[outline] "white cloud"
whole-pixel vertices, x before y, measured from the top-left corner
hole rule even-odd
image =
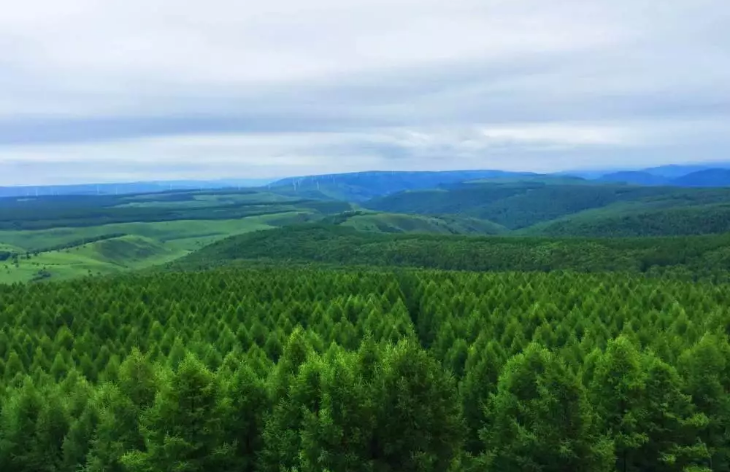
[[[635,154],[613,156],[606,162],[606,154],[631,149],[644,152],[658,146],[671,147],[699,129],[720,128],[723,123],[698,123],[690,121],[682,124],[674,123],[663,126],[649,123],[605,124],[526,124],[479,125],[468,128],[386,128],[355,132],[323,132],[208,134],[149,137],[77,144],[22,146],[0,150],[0,168],[11,169],[0,176],[0,185],[64,183],[146,179],[247,177],[272,178],[294,175],[373,170],[496,168],[520,171],[549,171],[570,169],[578,163],[590,167],[608,163],[636,167]],[[681,156],[669,154],[654,157],[643,155],[644,163],[681,162]]]
[[[83,170],[92,179],[173,175],[176,164],[182,172],[217,174],[247,169],[280,175],[366,168],[514,167],[547,170],[584,164],[577,154],[590,152],[596,162],[635,162],[637,154],[694,159],[687,149],[702,148],[705,158],[720,158],[730,147],[722,127],[730,112],[730,4],[721,0],[593,0],[305,0],[268,0],[264,2],[168,0],[28,0],[7,4],[0,14],[0,182],[28,182],[27,166],[49,174],[42,179],[73,179]],[[63,178],[62,162],[70,168]]]

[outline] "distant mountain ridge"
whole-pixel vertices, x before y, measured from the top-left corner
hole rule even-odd
[[[579,180],[653,186],[661,185],[683,187],[730,187],[730,161],[710,164],[684,165],[669,165],[636,170],[584,171],[548,173],[516,172],[491,169],[482,170],[432,171],[372,171],[290,177],[277,180],[271,179],[238,179],[151,181],[87,184],[22,186],[0,186],[0,197],[25,197],[63,195],[106,195],[163,192],[173,190],[206,190],[245,187],[249,188],[265,186],[280,193],[306,198],[333,199],[361,202],[403,191],[436,188],[477,180],[544,179],[548,180],[572,178]]]
[[[140,193],[151,193],[175,190],[219,189],[241,187],[255,187],[264,186],[272,181],[269,179],[227,179],[223,180],[185,180],[137,182],[102,183],[59,185],[15,186],[0,186],[0,197],[64,196],[75,195],[118,195]]]
[[[623,182],[632,184],[643,185],[669,185],[672,180],[665,177],[656,175],[643,171],[621,171],[604,175],[595,180],[606,182],[620,183]]]
[[[649,170],[639,171],[625,171],[606,174],[595,180],[603,182],[624,183],[638,185],[656,186],[689,187],[726,187],[730,186],[730,169],[722,168],[710,168],[698,170],[672,178],[665,176],[649,172]]]
[[[674,185],[686,187],[721,187],[730,186],[730,169],[717,168],[719,169],[708,169],[695,172],[688,174],[673,180],[672,182]]]
[[[434,188],[473,180],[530,177],[538,176],[542,174],[527,172],[512,172],[497,170],[464,170],[460,171],[375,171],[295,177],[283,179],[270,184],[269,187],[276,189],[284,189],[295,194],[300,194],[310,192],[319,192],[322,196],[356,202],[363,202],[374,198],[409,190],[416,190]]]
[[[642,171],[655,175],[671,179],[679,178],[692,173],[713,169],[726,169],[730,168],[730,162],[717,162],[713,163],[703,163],[692,165],[666,165],[642,169]]]

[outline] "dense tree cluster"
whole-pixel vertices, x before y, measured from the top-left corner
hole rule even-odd
[[[270,269],[157,274],[116,279],[88,279],[65,283],[0,286],[0,470],[12,472],[66,471],[435,471],[589,471],[606,472],[725,471],[730,468],[730,311],[730,293],[725,285],[654,279],[634,276],[551,273],[460,273],[429,271],[288,270]]]
[[[216,265],[224,265],[236,260],[261,260],[287,262],[312,262],[344,265],[385,266],[399,266],[456,270],[487,271],[555,271],[566,270],[586,272],[648,272],[654,274],[668,273],[689,278],[708,277],[725,278],[730,264],[730,234],[685,237],[599,239],[581,238],[554,238],[495,236],[476,237],[470,236],[416,234],[386,234],[359,232],[352,228],[322,224],[303,224],[234,236],[215,243],[176,263],[176,267],[206,268]]]
[[[730,192],[728,188],[690,188],[623,185],[582,181],[573,179],[546,178],[509,181],[505,180],[459,184],[447,188],[398,193],[366,202],[365,207],[375,210],[398,213],[411,213],[429,215],[455,214],[485,219],[514,230],[535,226],[534,232],[539,233],[541,228],[538,224],[565,217],[567,221],[554,228],[550,228],[546,234],[565,235],[557,230],[561,227],[570,228],[571,216],[590,210],[596,227],[591,227],[589,218],[579,218],[582,224],[576,225],[581,232],[567,234],[590,236],[613,236],[619,233],[624,236],[701,234],[730,231],[728,203]],[[641,212],[652,218],[650,224],[642,224],[632,217]],[[704,214],[713,214],[709,220],[701,220]],[[624,215],[628,220],[622,222]]]
[[[730,231],[730,205],[726,203],[716,204],[684,206],[665,208],[638,207],[632,208],[628,207],[622,211],[596,210],[552,221],[529,228],[526,232],[537,235],[555,237],[573,236],[594,237],[640,237],[718,234]]]

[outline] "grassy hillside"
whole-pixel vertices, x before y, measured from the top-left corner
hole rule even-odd
[[[536,271],[571,270],[589,272],[609,271],[648,272],[672,270],[679,273],[706,274],[725,271],[730,263],[730,235],[690,237],[592,239],[584,238],[484,237],[405,234],[366,233],[342,226],[310,224],[252,233],[224,239],[173,263],[172,268],[197,269],[246,261],[376,266],[402,266],[481,271],[503,270]]]
[[[0,266],[0,282],[24,281],[45,278],[60,279],[89,274],[107,274],[167,262],[227,236],[320,219],[329,214],[335,214],[350,208],[350,204],[344,202],[298,199],[270,192],[238,191],[195,191],[96,197],[81,196],[47,197],[24,199],[0,199]]]
[[[40,253],[36,256],[20,257],[17,264],[7,263],[0,265],[0,283],[24,282],[31,280],[43,280],[47,279],[60,280],[75,278],[88,275],[107,275],[129,270],[140,269],[171,261],[186,254],[186,251],[170,247],[149,238],[129,235],[90,243],[67,249]]]
[[[227,236],[253,231],[275,228],[278,224],[301,220],[301,214],[294,213],[287,215],[267,215],[236,220],[220,220],[210,221],[198,220],[188,221],[184,220],[150,223],[128,223],[79,228],[61,228],[36,231],[0,231],[0,238],[17,243],[16,249],[22,249],[19,268],[7,260],[0,274],[0,282],[28,281],[34,278],[39,270],[45,266],[54,279],[85,275],[89,272],[106,274],[145,267],[159,263],[165,263],[194,251]],[[65,250],[43,251],[47,246],[73,243],[85,237],[91,238],[109,233],[125,233],[125,237],[99,241],[89,244],[75,245]],[[28,264],[25,252],[40,252],[29,260],[34,264]],[[123,244],[127,239],[141,243],[139,247]]]
[[[23,250],[32,252],[41,251],[48,247],[59,245],[107,234],[117,234],[121,233],[146,237],[184,249],[193,249],[225,236],[249,231],[274,227],[267,222],[275,218],[283,221],[287,215],[294,217],[297,213],[268,215],[231,220],[183,220],[145,223],[141,222],[109,224],[78,228],[62,227],[42,230],[0,231],[0,240],[5,241]]]

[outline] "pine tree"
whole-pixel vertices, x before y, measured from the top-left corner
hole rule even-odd
[[[605,472],[611,471],[613,463],[613,452],[611,442],[599,436],[594,422],[595,416],[588,403],[582,385],[574,374],[548,350],[533,342],[524,352],[512,358],[506,365],[499,379],[498,390],[491,400],[490,425],[481,431],[488,452],[481,459],[490,471],[514,471],[531,470],[545,472],[559,472],[567,470]]]
[[[615,444],[616,452],[617,470],[621,472],[638,471],[636,467],[640,449],[650,440],[645,429],[645,417],[644,398],[646,387],[646,380],[641,355],[630,341],[623,336],[609,342],[605,353],[598,359],[590,389],[591,404],[595,406],[600,419],[601,429],[610,433]]]
[[[122,458],[122,463],[131,471],[176,470],[196,472],[215,470],[219,467],[229,467],[232,461],[232,448],[225,441],[223,435],[221,411],[221,395],[215,378],[200,361],[189,355],[162,386],[151,408],[142,413],[141,422],[146,448],[125,454]]]
[[[339,348],[332,352],[332,358],[317,367],[323,372],[320,396],[315,409],[306,411],[302,420],[301,433],[300,471],[305,472],[314,472],[323,470],[372,471],[375,458],[372,455],[371,446],[376,420],[371,389],[372,385],[364,382],[358,371],[358,356],[354,354],[347,354]]]
[[[691,395],[692,401],[699,413],[703,413],[708,419],[708,424],[700,433],[700,438],[708,448],[710,456],[705,464],[710,470],[715,471],[727,470],[730,466],[730,394],[730,360],[730,347],[726,338],[714,335],[705,335],[697,344],[682,354],[679,360],[679,365],[685,380],[687,393]]]
[[[221,410],[225,439],[235,442],[235,470],[243,472],[251,472],[255,470],[256,459],[263,446],[263,431],[265,423],[265,416],[270,410],[268,394],[265,383],[255,372],[251,367],[244,363],[239,365],[225,384],[225,402]]]
[[[417,471],[421,472],[446,470],[456,455],[462,443],[464,428],[454,379],[420,348],[411,341],[403,341],[395,347],[388,349],[383,356],[378,382],[379,387],[375,397],[379,409],[377,415],[377,427],[373,445],[377,469],[396,470],[404,472]]]
[[[651,354],[644,359],[646,376],[644,429],[649,438],[637,460],[637,469],[647,472],[673,471],[681,472],[689,467],[707,463],[709,456],[707,448],[698,438],[708,422],[707,417],[703,414],[694,414],[690,396],[682,393],[682,384],[676,369]]]

